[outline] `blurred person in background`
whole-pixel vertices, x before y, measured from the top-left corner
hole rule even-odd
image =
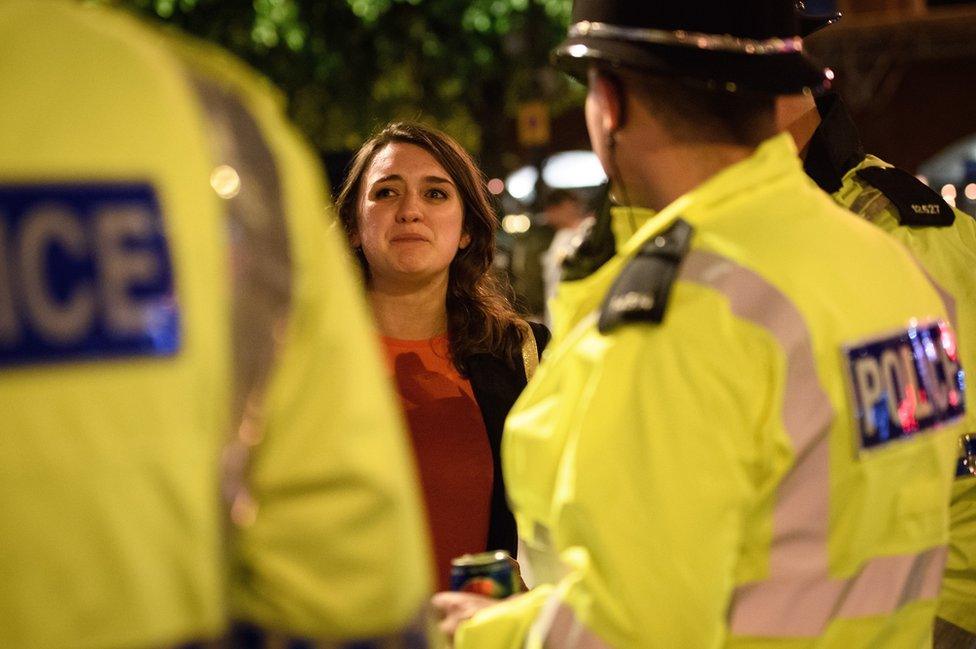
[[[4,430],[0,443],[0,647],[37,649],[310,646],[315,643],[425,642],[419,615],[430,587],[429,551],[410,453],[348,253],[330,223],[324,182],[314,158],[284,118],[281,102],[272,86],[221,50],[148,27],[121,12],[75,2],[1,0],[0,5],[0,84],[9,100],[0,103],[0,405]]]
[[[816,98],[801,94],[778,98],[777,116],[780,126],[794,137],[808,175],[839,204],[898,239],[917,258],[942,290],[959,339],[959,353],[965,368],[976,368],[976,218],[947,204],[940,195],[912,175],[865,152],[854,123],[839,94],[830,91]],[[941,594],[936,632],[936,649],[976,648],[976,436],[976,381],[968,380],[966,394],[968,410],[967,436],[960,440],[951,511],[950,548]],[[797,7],[803,32],[811,34],[840,19],[840,13],[820,15],[807,11],[802,3]]]
[[[535,222],[534,218],[531,227],[526,231],[513,235],[509,269],[512,288],[515,294],[515,306],[527,318],[535,322],[544,322],[546,315],[546,293],[544,257],[554,238],[554,229],[545,222]]]
[[[612,211],[615,204],[610,195],[610,186],[609,181],[600,191],[595,204],[599,206],[595,214],[592,227],[588,227],[585,234],[563,263],[561,271],[561,281],[553,298],[548,305],[552,321],[550,328],[554,341],[573,328],[579,319],[586,316],[585,303],[578,300],[579,295],[587,292],[591,279],[602,266],[615,255],[617,243],[616,239],[625,240],[628,235],[620,229],[630,224],[620,220],[614,220]],[[582,312],[578,311],[581,304],[585,307]]]
[[[546,319],[547,326],[552,327],[552,318],[548,307],[556,293],[562,276],[564,262],[580,245],[587,230],[594,222],[594,217],[579,195],[569,190],[558,189],[550,192],[543,201],[543,214],[546,222],[554,231],[554,236],[548,248],[542,257],[542,271],[545,289]]]
[[[803,55],[792,4],[779,0],[739,4],[708,0],[634,3],[628,0],[575,0],[569,37],[556,51],[557,64],[588,83],[585,117],[592,143],[623,206],[613,209],[616,254],[587,279],[567,312],[587,314],[555,338],[545,362],[511,413],[505,432],[505,475],[527,557],[539,587],[497,604],[464,592],[434,595],[444,629],[461,649],[496,647],[785,647],[920,649],[929,645],[946,548],[950,473],[963,412],[962,381],[947,312],[938,293],[902,246],[839,207],[804,174],[791,138],[776,131],[775,97],[824,87],[826,72]],[[922,390],[945,397],[914,418],[905,401]]]
[[[501,473],[500,450],[503,421],[528,380],[549,337],[545,327],[521,320],[508,302],[492,269],[497,221],[482,174],[466,151],[448,135],[419,123],[390,123],[358,150],[336,202],[340,218],[366,278],[368,295],[409,425],[425,498],[440,589],[449,588],[451,559],[463,554],[502,549],[515,556],[517,536]]]

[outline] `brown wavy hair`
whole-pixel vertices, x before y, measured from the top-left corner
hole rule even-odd
[[[514,370],[521,358],[522,333],[519,328],[520,319],[492,269],[498,220],[487,189],[485,178],[468,153],[453,138],[438,130],[415,122],[395,122],[387,125],[362,146],[351,161],[348,173],[337,197],[337,211],[348,238],[356,232],[363,177],[376,154],[387,145],[397,142],[415,145],[429,152],[445,170],[458,188],[463,206],[463,231],[470,236],[470,244],[457,253],[450,265],[446,302],[449,344],[453,363],[462,374],[466,374],[466,362],[472,355],[484,353],[502,359]],[[370,280],[369,266],[361,248],[356,248],[355,253],[368,284]]]

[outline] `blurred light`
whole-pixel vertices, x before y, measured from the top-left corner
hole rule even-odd
[[[552,155],[543,166],[542,175],[544,183],[552,188],[568,188],[595,187],[606,182],[606,175],[600,162],[596,155],[590,151],[568,151]]]
[[[940,192],[942,196],[946,200],[955,199],[957,195],[957,191],[954,185],[950,184],[947,184],[942,187]]]
[[[510,195],[519,200],[531,200],[539,174],[538,169],[534,166],[529,165],[521,168],[509,175],[506,181],[506,186]]]
[[[964,191],[965,197],[970,200],[976,200],[976,183],[970,183],[965,186]]]
[[[585,45],[581,44],[574,44],[568,48],[568,54],[575,58],[580,58],[585,56],[589,52],[589,48]]]
[[[835,78],[835,74],[832,69],[829,68],[825,68],[824,74],[827,79],[831,81]]]
[[[494,195],[498,195],[502,193],[505,189],[505,184],[503,180],[498,178],[493,178],[488,181],[487,186],[490,193]]]
[[[509,233],[514,234],[523,233],[530,229],[531,223],[529,216],[525,214],[510,214],[503,217],[502,222],[502,229]]]
[[[241,181],[239,176],[235,169],[228,165],[220,165],[213,170],[210,177],[210,184],[215,191],[221,198],[230,199],[236,196],[239,192],[241,188]]]
[[[916,175],[917,180],[926,185],[929,185],[929,181],[928,177],[922,174],[917,174],[919,175]]]

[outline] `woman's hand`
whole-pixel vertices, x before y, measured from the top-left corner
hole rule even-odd
[[[454,636],[459,625],[479,611],[490,606],[497,604],[500,600],[470,593],[448,591],[436,593],[432,598],[431,602],[437,614],[439,630],[446,635],[451,646],[453,646]]]

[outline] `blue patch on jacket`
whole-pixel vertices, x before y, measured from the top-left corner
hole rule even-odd
[[[858,429],[861,449],[871,449],[933,429],[962,416],[965,411],[964,395],[965,377],[956,352],[955,334],[945,322],[913,323],[906,329],[888,336],[862,342],[844,349]]]
[[[180,313],[174,293],[171,257],[156,192],[150,184],[93,182],[53,184],[0,184],[0,367],[88,359],[173,355],[180,349]]]

